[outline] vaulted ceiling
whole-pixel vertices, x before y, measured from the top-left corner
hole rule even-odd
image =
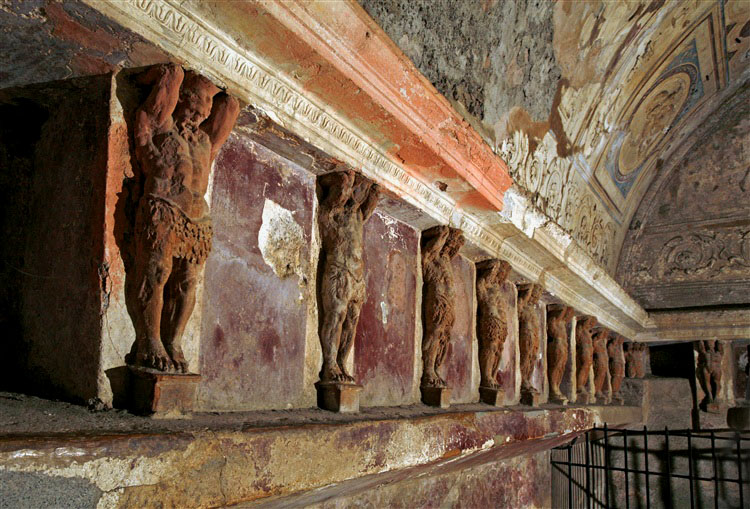
[[[750,2],[744,0],[708,1],[551,2],[529,1],[499,2],[360,0],[361,4],[414,63],[454,105],[506,161],[516,182],[546,215],[565,229],[647,309],[678,308],[722,304],[750,304],[750,147],[747,85],[750,81]]]

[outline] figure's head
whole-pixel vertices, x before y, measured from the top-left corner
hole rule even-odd
[[[577,325],[584,329],[591,329],[597,325],[597,321],[595,317],[590,315],[585,315],[578,318]]]
[[[547,307],[547,311],[548,321],[550,320],[559,318],[562,322],[568,322],[572,319],[573,313],[573,308],[566,306],[562,304],[549,304]]]
[[[174,113],[175,122],[181,127],[187,127],[194,131],[210,115],[213,103],[213,97],[221,90],[206,78],[192,71],[187,71],[182,84],[178,101]]]
[[[449,258],[453,258],[459,251],[464,244],[465,243],[465,239],[461,230],[454,228],[450,228],[450,231],[444,247],[444,252]]]
[[[593,337],[595,341],[602,342],[606,343],[606,342],[609,337],[610,331],[603,327],[596,327],[593,332]]]
[[[518,306],[519,310],[524,308],[527,306],[535,306],[542,294],[542,286],[535,284],[523,284],[518,287]]]
[[[506,261],[495,259],[489,259],[477,263],[477,277],[491,284],[499,285],[506,281],[511,269],[510,264]]]

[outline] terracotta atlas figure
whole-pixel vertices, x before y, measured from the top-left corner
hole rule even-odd
[[[714,340],[697,341],[698,358],[697,361],[697,377],[701,387],[705,395],[700,404],[700,408],[707,412],[718,413],[720,410],[718,402],[721,389],[723,346],[721,342]]]
[[[533,385],[532,379],[534,374],[534,370],[540,350],[540,341],[542,332],[539,312],[537,305],[542,293],[542,287],[535,284],[524,284],[519,286],[518,297],[519,338],[520,356],[521,388],[522,403],[536,406],[539,402],[540,393]]]
[[[568,306],[554,304],[547,306],[547,342],[548,380],[550,391],[550,401],[566,405],[569,399],[561,392],[560,387],[568,360],[569,352],[569,338],[568,327],[574,315],[574,309]]]
[[[455,295],[453,277],[452,261],[464,243],[464,237],[460,230],[443,225],[439,225],[422,232],[421,245],[422,250],[423,296],[422,302],[424,327],[422,348],[423,362],[423,373],[420,386],[428,388],[443,388],[447,386],[445,380],[440,376],[439,371],[446,357],[452,329],[455,319]]]
[[[592,337],[593,349],[594,387],[596,400],[600,403],[606,404],[610,402],[610,395],[606,391],[606,387],[607,377],[609,373],[609,360],[607,346],[610,333],[606,328],[598,328],[594,333]]]
[[[612,396],[612,400],[620,404],[624,402],[620,392],[621,385],[625,375],[625,358],[623,348],[624,338],[620,335],[616,335],[608,341],[608,346],[609,368],[611,380]]]
[[[498,394],[500,387],[497,381],[498,368],[503,354],[504,345],[508,334],[508,304],[503,291],[503,284],[510,273],[511,267],[508,262],[495,259],[491,259],[477,263],[476,268],[477,272],[476,287],[478,305],[477,314],[477,334],[479,346],[480,390],[483,401],[493,404],[498,404],[502,402],[502,395]]]
[[[576,326],[576,376],[577,398],[578,402],[590,404],[595,402],[593,394],[589,386],[589,379],[591,368],[593,361],[593,354],[592,329],[596,326],[597,322],[596,318],[592,316],[583,316],[578,319]]]
[[[212,228],[208,206],[204,198],[208,185],[211,164],[232,130],[239,112],[238,101],[222,91],[204,77],[173,64],[153,66],[138,78],[140,83],[151,87],[149,96],[136,112],[134,127],[134,144],[136,158],[144,179],[142,196],[137,207],[135,230],[135,283],[132,298],[136,340],[126,360],[128,364],[164,371],[186,372],[188,367],[181,345],[183,333],[194,308],[197,279],[211,248]]]
[[[354,379],[346,370],[345,363],[352,348],[360,314],[360,310],[365,297],[365,284],[363,260],[363,226],[375,210],[380,194],[378,185],[351,170],[329,173],[319,178],[320,201],[319,220],[321,239],[321,279],[319,283],[319,294],[321,306],[321,316],[320,339],[323,352],[323,364],[320,377],[322,382],[354,383]]]
[[[637,343],[631,342],[625,344],[626,374],[628,378],[643,378],[645,375],[646,345],[642,343]]]

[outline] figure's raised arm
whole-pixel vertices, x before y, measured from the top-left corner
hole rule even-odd
[[[184,71],[178,64],[161,64],[152,67],[136,79],[142,84],[152,85],[152,89],[147,99],[136,111],[135,136],[137,145],[142,147],[148,144],[155,131],[167,129],[171,125],[173,112],[178,101],[180,88],[184,78]]]
[[[380,187],[377,183],[372,183],[369,188],[367,192],[367,196],[360,207],[363,216],[363,220],[366,221],[373,213],[377,205],[380,195]]]
[[[351,196],[355,179],[354,171],[348,170],[343,170],[330,173],[318,177],[318,182],[323,193],[321,204],[325,209],[330,210],[336,209],[344,205]]]
[[[422,256],[423,259],[428,260],[437,257],[441,251],[448,237],[450,230],[448,226],[442,225],[438,225],[422,232],[421,244]]]
[[[220,92],[213,97],[213,104],[210,116],[201,124],[201,129],[208,134],[211,142],[211,162],[215,159],[221,147],[228,137],[234,127],[239,114],[239,102],[233,97],[224,92]]]

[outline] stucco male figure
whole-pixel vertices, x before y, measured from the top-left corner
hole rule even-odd
[[[607,346],[610,333],[606,328],[598,328],[594,333],[592,337],[593,349],[594,385],[596,401],[600,403],[607,404],[611,401],[609,393],[606,386],[609,373],[609,360]]]
[[[455,295],[453,278],[452,261],[464,243],[464,237],[460,230],[443,225],[439,225],[422,232],[421,245],[423,280],[423,297],[422,302],[423,324],[423,340],[422,344],[423,370],[421,381],[422,401],[428,405],[444,407],[450,406],[450,390],[439,372],[447,354],[455,317]]]
[[[646,345],[642,343],[638,343],[631,342],[626,344],[625,343],[626,374],[628,378],[643,378],[645,375],[645,371]]]
[[[542,287],[535,284],[524,284],[519,286],[518,298],[519,337],[521,384],[521,403],[527,405],[538,406],[542,395],[533,385],[534,369],[539,357],[542,330],[537,305],[542,293]]]
[[[508,312],[506,299],[502,287],[512,269],[508,262],[495,259],[491,259],[477,263],[476,268],[477,272],[476,287],[478,305],[477,314],[477,334],[479,346],[480,386],[480,399],[486,403],[498,406],[503,405],[504,393],[497,381],[498,368],[503,354],[504,344],[508,334]]]
[[[568,360],[569,352],[569,340],[568,327],[574,315],[574,309],[568,306],[554,304],[547,306],[547,336],[548,346],[547,350],[548,372],[548,380],[550,392],[550,402],[566,405],[569,399],[561,392],[560,387]]]
[[[705,395],[700,404],[700,408],[709,413],[720,413],[719,397],[721,388],[721,380],[722,376],[721,367],[723,355],[723,346],[721,342],[714,340],[697,341],[698,356],[696,369],[698,380]]]
[[[593,343],[592,339],[593,329],[597,323],[596,317],[591,316],[583,316],[578,319],[576,325],[576,377],[577,401],[586,404],[593,404],[595,400],[594,394],[589,384],[589,380],[591,369],[593,362]]]
[[[183,354],[181,342],[185,327],[193,311],[198,277],[211,248],[212,228],[208,207],[204,197],[208,184],[211,165],[232,130],[239,113],[239,103],[203,77],[174,64],[154,66],[137,78],[140,83],[152,87],[149,96],[137,110],[134,125],[135,156],[143,176],[143,194],[138,205],[135,228],[135,283],[131,307],[135,321],[136,340],[126,360],[128,364],[165,372],[186,373],[189,366]]]
[[[365,281],[363,259],[363,226],[375,210],[380,194],[378,185],[351,170],[328,173],[318,179],[320,206],[318,219],[322,244],[320,258],[321,278],[319,282],[320,322],[320,339],[323,352],[323,362],[318,389],[320,406],[330,410],[345,412],[358,410],[358,387],[345,365],[353,346],[361,308],[365,298]]]
[[[611,380],[612,395],[611,393],[612,400],[619,404],[623,404],[624,400],[620,394],[621,383],[625,376],[625,358],[623,348],[624,339],[621,335],[616,335],[610,339],[607,346],[609,361],[609,369]]]

